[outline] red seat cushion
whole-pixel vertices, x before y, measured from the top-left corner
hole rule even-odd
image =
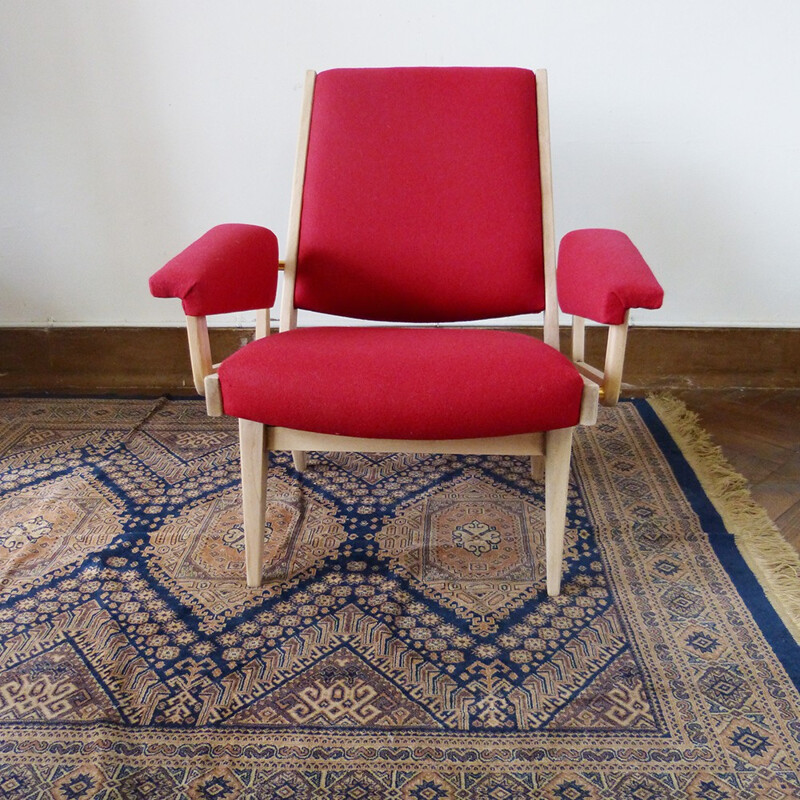
[[[225,360],[219,370],[224,412],[229,415],[295,429],[359,437],[409,439],[451,439],[499,436],[574,426],[578,423],[583,381],[569,360],[537,339],[521,334],[492,330],[322,327],[292,330],[255,341]]]

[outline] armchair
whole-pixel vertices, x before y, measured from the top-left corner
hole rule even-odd
[[[230,225],[214,228],[150,278],[153,295],[181,298],[188,322],[192,367],[198,392],[205,394],[208,414],[239,417],[247,584],[256,587],[261,581],[265,515],[265,480],[269,450],[292,450],[296,469],[303,470],[309,450],[530,455],[534,475],[540,475],[544,457],[547,592],[559,594],[572,437],[576,425],[595,423],[601,383],[605,402],[614,403],[619,392],[628,308],[660,306],[662,291],[631,241],[616,231],[577,231],[562,241],[557,289],[550,168],[546,73],[504,68],[342,69],[307,75],[290,215],[279,334],[270,336],[266,309],[274,303],[278,259],[274,234],[256,226]],[[583,363],[582,346],[575,350],[576,365],[560,353],[557,290],[566,309],[577,316],[611,324],[607,376]],[[212,364],[205,321],[206,314],[261,308],[255,339],[217,366]],[[544,340],[513,332],[435,325],[516,315],[544,311]],[[398,325],[297,328],[297,308]]]

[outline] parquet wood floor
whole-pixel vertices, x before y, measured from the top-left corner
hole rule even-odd
[[[713,390],[697,389],[693,390],[673,390],[700,418],[702,423],[734,467],[749,480],[755,501],[764,507],[788,541],[800,552],[800,389],[770,390],[740,389]]]

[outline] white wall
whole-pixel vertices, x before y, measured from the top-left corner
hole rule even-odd
[[[3,0],[0,12],[0,325],[155,325],[181,322],[179,302],[150,299],[146,278],[169,257],[218,221],[242,221],[271,226],[285,244],[289,190],[303,71],[337,66],[437,64],[545,66],[549,70],[558,235],[574,227],[619,227],[630,234],[654,268],[668,293],[663,310],[635,315],[640,324],[800,326],[800,4],[793,0],[452,0],[146,0]]]

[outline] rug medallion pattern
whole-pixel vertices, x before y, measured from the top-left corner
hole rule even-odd
[[[740,588],[760,589],[744,568],[720,563],[719,532],[680,481],[641,402],[603,411],[599,425],[577,435],[570,489],[563,594],[549,599],[543,587],[543,486],[533,481],[524,458],[312,453],[306,473],[296,474],[287,453],[274,453],[269,477],[264,583],[257,591],[245,588],[235,421],[208,418],[197,401],[0,399],[0,798],[215,798],[385,798],[415,800],[747,799],[800,797],[800,725],[798,711],[798,650],[777,623],[767,629]]]

